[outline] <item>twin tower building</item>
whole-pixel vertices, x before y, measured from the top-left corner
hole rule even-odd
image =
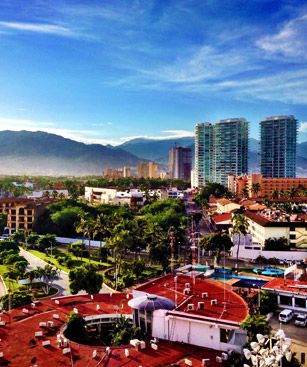
[[[249,123],[243,118],[219,120],[216,124],[206,123],[197,124],[195,128],[195,157],[193,177],[193,187],[205,186],[206,181],[217,182],[227,186],[228,175],[243,175],[248,173],[248,149]],[[296,171],[296,152],[297,130],[297,120],[291,115],[289,116],[277,116],[265,118],[260,122],[260,169],[263,177],[288,178],[295,177]]]

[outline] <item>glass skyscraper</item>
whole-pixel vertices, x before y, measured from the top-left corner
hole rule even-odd
[[[214,150],[213,173],[213,181],[220,183],[227,186],[228,180],[228,175],[239,175],[248,173],[248,122],[243,118],[233,118],[218,121],[214,126]]]
[[[195,125],[195,154],[194,177],[194,185],[197,187],[205,185],[206,181],[212,181],[213,154],[213,125],[207,122],[203,123]]]
[[[261,173],[263,177],[290,178],[296,176],[296,153],[297,131],[297,120],[291,115],[287,116],[276,116],[265,118],[260,122],[261,140]]]
[[[192,162],[192,153],[191,148],[179,147],[176,146],[169,151],[169,172],[170,178],[185,180],[189,180],[191,176]]]
[[[232,118],[218,121],[215,125],[208,123],[202,123],[195,126],[195,153],[194,186],[204,186],[206,181],[217,182],[227,186],[228,180],[228,174],[239,175],[248,173],[248,122],[243,118]]]

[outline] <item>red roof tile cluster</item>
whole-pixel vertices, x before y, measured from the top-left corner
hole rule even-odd
[[[266,283],[263,289],[271,290],[275,290],[289,292],[299,294],[307,295],[307,282],[298,281],[294,280],[277,278],[273,278],[270,282]]]
[[[136,290],[169,298],[174,301],[177,305],[176,311],[185,312],[190,315],[212,318],[225,321],[230,321],[240,323],[248,316],[248,307],[246,303],[241,297],[231,290],[230,286],[221,284],[213,280],[197,278],[193,278],[183,275],[178,275],[175,277],[171,275],[167,275],[139,286]],[[204,302],[204,308],[199,310],[198,302]],[[188,304],[194,304],[194,310],[188,310]],[[207,297],[203,298],[203,293],[208,293]],[[185,290],[189,287],[190,291],[185,293]],[[212,301],[216,299],[216,304]]]
[[[225,213],[223,214],[212,216],[212,219],[216,224],[227,221],[230,221],[232,216],[232,213]]]
[[[145,349],[139,351],[131,346],[111,347],[109,356],[106,352],[106,346],[96,346],[82,345],[69,341],[67,346],[71,348],[67,354],[63,354],[63,348],[58,345],[57,336],[65,324],[67,316],[75,307],[82,316],[107,313],[108,314],[119,312],[126,314],[131,314],[131,310],[127,303],[129,296],[123,293],[115,293],[111,294],[100,294],[92,296],[87,295],[63,297],[52,300],[46,300],[36,303],[34,309],[31,305],[14,309],[10,312],[1,314],[1,320],[6,323],[0,327],[0,351],[5,355],[0,360],[0,365],[8,365],[12,367],[27,367],[35,364],[40,367],[59,366],[91,367],[98,366],[118,367],[122,366],[129,367],[149,367],[162,366],[172,363],[176,363],[180,366],[185,366],[184,359],[187,358],[193,361],[193,366],[200,367],[203,358],[210,358],[212,367],[221,366],[215,359],[219,352],[207,349],[179,343],[171,343],[164,341],[158,342],[158,350],[153,350],[148,343]],[[40,327],[38,323],[52,321],[52,325]],[[34,336],[37,331],[42,331],[42,336]],[[50,345],[46,346],[41,345],[45,341],[50,341]],[[125,349],[129,349],[129,356],[125,356]],[[93,351],[98,355],[93,359]],[[54,318],[55,313],[59,318]],[[96,310],[99,304],[100,309]]]

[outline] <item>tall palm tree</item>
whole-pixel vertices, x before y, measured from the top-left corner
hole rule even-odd
[[[253,183],[252,186],[251,190],[253,194],[257,197],[258,192],[261,190],[261,186],[259,182],[255,182],[257,183]]]
[[[244,236],[248,233],[248,222],[246,218],[243,214],[239,213],[235,213],[232,218],[233,228],[232,234],[238,234],[238,238],[239,238],[237,246],[236,259],[236,273],[238,273],[238,263],[239,251],[241,239],[241,235],[245,235]]]
[[[93,238],[94,238],[99,235],[100,247],[100,254],[99,256],[101,262],[101,255],[102,239],[106,239],[105,238],[108,234],[110,230],[109,225],[109,220],[108,216],[102,213],[100,214],[99,214],[93,224]]]
[[[91,240],[93,235],[94,229],[94,222],[92,218],[89,214],[90,213],[82,213],[79,217],[80,219],[76,226],[76,232],[78,233],[82,233],[84,237],[88,238],[89,244],[89,260],[91,263]]]

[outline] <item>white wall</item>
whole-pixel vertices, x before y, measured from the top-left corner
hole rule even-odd
[[[218,325],[213,322],[188,319],[183,317],[178,314],[178,316],[174,316],[172,315],[166,316],[167,311],[163,310],[159,310],[153,312],[152,336],[155,337],[172,341],[176,341],[222,351],[236,350],[240,352],[240,347],[232,344],[220,342],[220,327],[224,327]],[[232,329],[238,329],[238,327],[233,327],[225,326],[225,328]]]
[[[263,256],[268,259],[274,257],[281,260],[303,260],[307,258],[307,251],[267,251],[251,249],[246,249],[244,245],[243,245],[239,247],[239,258],[246,259],[255,259],[259,256]],[[231,249],[231,255],[232,257],[236,257],[237,249],[237,245],[234,245]]]

